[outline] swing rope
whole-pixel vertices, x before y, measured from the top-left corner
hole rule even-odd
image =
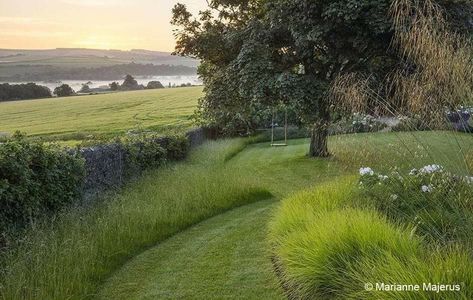
[[[277,108],[273,109],[272,123],[271,126],[271,145],[272,147],[279,146],[287,146],[287,138],[288,126],[287,107],[285,107],[285,116],[284,135],[284,143],[275,143],[274,141],[274,137],[275,119],[277,118],[276,109]]]

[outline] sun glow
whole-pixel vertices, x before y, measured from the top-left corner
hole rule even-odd
[[[173,51],[175,43],[170,22],[172,7],[179,2],[186,4],[193,13],[208,6],[205,0],[139,0],[135,1],[115,0],[52,0],[48,1],[26,0],[19,1],[9,0],[1,0],[0,5],[0,48],[21,49],[40,49],[76,47],[108,49],[143,49],[169,51]]]

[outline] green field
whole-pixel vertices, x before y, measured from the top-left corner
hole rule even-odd
[[[202,87],[183,88],[124,92],[109,94],[46,99],[17,101],[0,103],[0,132],[12,133],[18,130],[24,132],[30,136],[38,136],[57,139],[65,141],[91,139],[98,137],[120,135],[130,130],[143,129],[153,130],[159,133],[164,133],[170,130],[191,128],[192,124],[190,117],[194,112],[198,99],[202,93]]]

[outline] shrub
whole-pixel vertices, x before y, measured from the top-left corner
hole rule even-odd
[[[387,125],[379,121],[379,120],[368,114],[355,113],[348,117],[343,117],[339,120],[331,125],[329,129],[331,135],[340,134],[356,133],[373,132],[377,132],[385,128]]]
[[[166,151],[159,142],[154,139],[148,139],[144,138],[142,139],[129,141],[125,143],[126,155],[126,160],[127,168],[132,169],[145,170],[160,167],[166,160]]]
[[[416,233],[446,245],[452,242],[458,242],[473,246],[473,236],[470,231],[473,226],[473,177],[465,176],[458,176],[444,170],[443,166],[435,165],[428,165],[418,170],[414,169],[408,174],[401,174],[397,171],[393,171],[389,176],[376,173],[369,168],[363,168],[359,171],[361,175],[360,186],[362,191],[379,211],[388,216],[391,220],[398,221],[414,226]]]
[[[148,83],[146,87],[148,89],[160,89],[164,88],[164,87],[160,81],[152,81],[148,82]]]
[[[156,168],[162,165],[167,161],[173,161],[185,158],[189,150],[189,142],[185,135],[172,135],[164,137],[160,137],[155,135],[147,135],[143,133],[138,135],[129,137],[121,141],[124,145],[126,152],[126,161],[127,167],[131,170],[146,170]]]
[[[66,97],[71,96],[75,94],[75,91],[67,84],[62,84],[62,85],[55,88],[53,93],[59,97]]]
[[[179,160],[184,159],[189,151],[190,146],[188,138],[184,135],[169,135],[171,136],[167,136],[166,149],[167,154],[166,152],[167,159],[172,160]]]
[[[65,205],[70,203],[79,196],[79,189],[84,176],[84,168],[82,160],[53,146],[35,142],[27,142],[22,135],[16,134],[12,139],[0,144],[0,232],[9,227],[15,225],[20,227],[32,221],[42,214],[58,211]]]

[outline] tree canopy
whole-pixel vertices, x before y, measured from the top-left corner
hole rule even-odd
[[[234,134],[247,134],[260,124],[269,109],[282,103],[294,109],[300,122],[312,129],[310,154],[314,156],[328,156],[326,140],[328,124],[330,120],[330,103],[327,94],[334,79],[341,74],[356,72],[367,73],[376,80],[384,77],[399,66],[401,55],[391,47],[395,29],[390,14],[391,0],[336,0],[332,1],[318,0],[275,0],[271,1],[243,0],[212,0],[209,4],[209,9],[200,13],[198,18],[193,17],[181,3],[174,6],[172,23],[180,28],[176,32],[177,41],[176,54],[200,58],[202,63],[198,71],[205,85],[205,96],[200,102],[198,116],[205,124],[217,127],[225,133]],[[459,31],[468,31],[471,23],[471,1],[442,0],[440,4],[445,8],[449,18]]]
[[[62,85],[55,88],[53,93],[59,97],[66,97],[75,94],[75,91],[67,84],[62,84]]]

